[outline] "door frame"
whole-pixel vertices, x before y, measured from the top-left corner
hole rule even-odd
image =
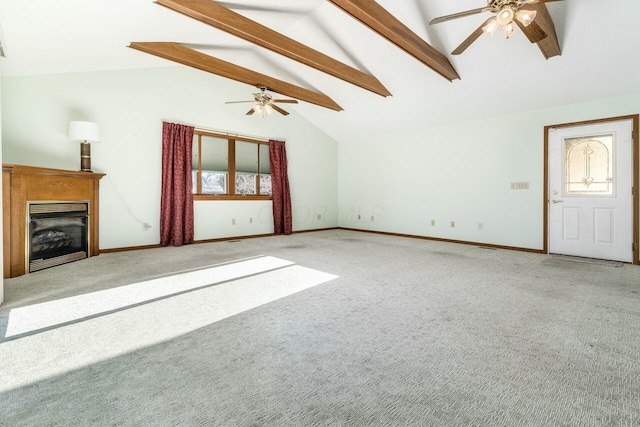
[[[640,265],[639,252],[639,234],[640,230],[639,225],[639,217],[640,199],[638,190],[640,182],[639,166],[640,162],[639,141],[639,130],[640,114],[630,115],[568,123],[544,126],[544,173],[543,196],[543,253],[549,254],[549,163],[549,131],[553,129],[606,123],[607,122],[630,120],[632,121],[632,188],[633,193],[632,196],[633,209],[632,218],[632,231],[633,235],[632,256],[633,264]]]

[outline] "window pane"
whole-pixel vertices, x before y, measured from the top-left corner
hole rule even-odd
[[[270,169],[269,150],[269,146],[264,144],[259,144],[260,167],[260,174],[270,174]]]
[[[227,174],[223,172],[207,171],[202,171],[202,194],[227,194],[227,184],[226,180]]]
[[[564,140],[565,162],[565,194],[570,195],[613,195],[613,134],[584,138],[568,138]]]
[[[203,135],[201,144],[202,152],[202,162],[201,166],[203,170],[223,172],[228,172],[228,141],[224,139]]]
[[[236,167],[236,195],[256,195],[256,182],[258,171],[258,144],[254,143],[239,141],[235,141]]]
[[[256,195],[256,174],[237,172],[236,175],[236,195]]]
[[[235,141],[236,161],[236,172],[258,174],[258,148],[259,144],[240,141]]]
[[[192,170],[197,171],[198,167],[198,154],[199,156],[198,149],[198,135],[194,134],[192,149]]]
[[[263,195],[267,195],[271,196],[272,194],[271,179],[271,175],[260,175],[260,194]]]
[[[270,163],[269,154],[269,146],[265,144],[261,144],[259,147],[260,173],[260,195],[272,195],[271,188]]]
[[[192,193],[196,195],[198,190],[197,185],[198,159],[199,155],[198,150],[198,134],[194,134],[193,140],[192,151]]]
[[[225,139],[202,135],[201,140],[201,160],[202,174],[201,176],[202,194],[227,194],[228,156],[228,141]]]

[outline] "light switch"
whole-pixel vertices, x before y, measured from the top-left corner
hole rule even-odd
[[[528,190],[529,188],[529,182],[511,182],[511,189],[514,190],[521,190],[525,189]]]

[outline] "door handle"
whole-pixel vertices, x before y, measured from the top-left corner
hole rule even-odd
[[[564,201],[562,200],[552,199],[552,202],[555,204],[559,203],[563,203]]]

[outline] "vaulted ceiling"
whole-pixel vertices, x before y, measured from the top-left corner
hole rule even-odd
[[[197,66],[149,51],[150,46],[193,52],[200,60],[215,59],[271,78],[316,97],[286,108],[301,115],[338,140],[418,128],[640,92],[640,53],[640,29],[635,22],[640,10],[638,0],[568,0],[545,3],[554,24],[561,53],[546,60],[539,46],[531,43],[519,28],[510,39],[483,34],[459,56],[450,53],[492,15],[485,12],[429,26],[432,18],[486,6],[486,0],[378,0],[374,15],[361,12],[373,3],[361,0],[239,0],[215,2],[238,16],[255,22],[324,56],[322,63],[338,62],[364,77],[365,83],[351,81],[266,47],[178,9],[182,0],[113,0],[102,2],[79,0],[32,0],[28,2],[0,0],[0,25],[6,58],[0,58],[0,72],[3,76],[171,66]],[[247,74],[243,84],[230,80],[237,89],[237,99],[251,99],[253,75]],[[383,11],[398,22],[379,26],[379,18]],[[242,116],[246,111],[246,105],[227,105],[229,111]],[[268,45],[276,36],[266,29],[258,32]],[[398,48],[398,38],[410,41],[407,48]],[[300,91],[286,95],[305,99]],[[323,109],[321,101],[332,104]],[[230,99],[211,100],[222,103]],[[262,120],[254,116],[246,120]]]

